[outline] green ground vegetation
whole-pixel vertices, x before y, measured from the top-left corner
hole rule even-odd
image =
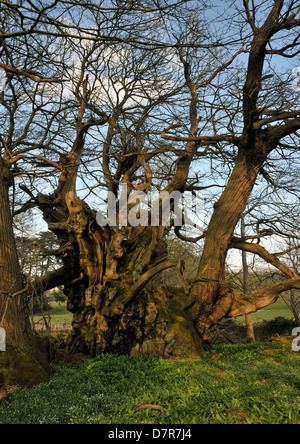
[[[174,360],[168,360],[152,357],[135,358],[120,356],[104,355],[70,364],[60,363],[53,365],[54,374],[49,382],[31,389],[19,389],[10,393],[11,405],[0,404],[0,424],[14,424],[18,423],[35,424],[43,423],[52,424],[78,424],[82,423],[111,424],[236,424],[240,423],[261,424],[291,424],[300,422],[300,353],[292,352],[291,347],[281,344],[258,343],[251,345],[216,345],[207,347],[207,360],[193,360],[186,357]],[[135,407],[142,404],[160,406],[159,411],[152,408],[139,409]]]

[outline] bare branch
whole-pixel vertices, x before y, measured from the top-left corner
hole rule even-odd
[[[231,245],[231,248],[234,248],[249,252],[258,255],[267,262],[275,267],[291,279],[299,279],[299,276],[292,270],[284,264],[278,259],[277,255],[269,253],[266,249],[259,244],[247,243],[240,239],[234,238]]]
[[[6,72],[11,73],[15,75],[22,76],[24,76],[31,79],[32,80],[37,83],[60,83],[65,81],[67,80],[45,78],[39,74],[34,71],[26,69],[19,69],[0,63],[0,67],[4,69]]]
[[[265,289],[253,294],[249,295],[242,295],[234,296],[232,301],[232,305],[227,313],[226,317],[235,317],[249,313],[253,313],[274,303],[277,301],[279,296],[284,292],[293,289],[300,289],[300,278],[296,279],[291,279],[284,281],[279,282]]]

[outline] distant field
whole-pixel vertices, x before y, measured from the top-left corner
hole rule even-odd
[[[51,302],[50,305],[52,309],[51,312],[51,324],[71,323],[73,314],[69,312],[66,307],[66,303],[63,303]],[[41,315],[35,315],[34,317],[34,321],[35,323],[43,319]],[[47,315],[49,314],[45,313],[46,317],[49,316]]]
[[[66,304],[60,304],[52,301],[51,305],[52,309],[51,316],[52,323],[58,323],[71,322],[72,320],[73,315],[68,310],[67,312]]]

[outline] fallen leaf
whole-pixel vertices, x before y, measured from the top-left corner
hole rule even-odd
[[[227,409],[223,412],[227,420],[230,414],[231,415],[235,415],[237,416],[239,420],[241,420],[247,417],[250,418],[250,415],[247,413],[241,411],[237,409]]]
[[[158,405],[146,404],[138,404],[140,405],[136,405],[134,408],[139,410],[146,409],[152,409],[156,410],[165,411],[166,413],[166,409]]]

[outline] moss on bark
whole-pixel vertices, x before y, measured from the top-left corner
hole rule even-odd
[[[51,370],[46,358],[37,348],[34,352],[24,345],[9,345],[6,352],[0,352],[0,376],[1,384],[8,386],[19,386],[30,387],[47,381],[51,374]]]

